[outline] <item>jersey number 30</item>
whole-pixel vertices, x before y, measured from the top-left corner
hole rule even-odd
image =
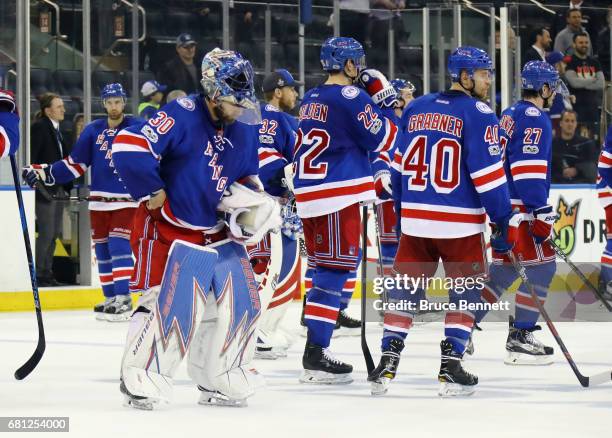
[[[408,147],[403,160],[403,174],[411,176],[408,182],[408,189],[415,191],[423,191],[427,188],[428,178],[436,192],[445,194],[451,192],[460,185],[460,165],[461,145],[457,140],[449,138],[443,138],[439,140],[432,146],[431,151],[430,163],[426,163],[427,138],[424,136],[417,136],[412,141]]]

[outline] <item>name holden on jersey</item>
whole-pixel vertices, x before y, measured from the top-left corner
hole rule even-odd
[[[425,299],[415,302],[407,300],[402,300],[391,302],[385,302],[381,299],[373,300],[373,308],[377,311],[441,311],[455,311],[459,310],[478,311],[510,311],[510,301],[504,300],[495,303],[481,302],[470,302],[467,300],[461,300],[457,303],[447,302],[431,302]]]

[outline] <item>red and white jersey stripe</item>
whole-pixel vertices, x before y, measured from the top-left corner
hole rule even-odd
[[[419,237],[454,238],[469,236],[480,233],[485,231],[486,214],[484,208],[468,208],[445,205],[441,205],[418,203],[402,202],[401,207],[401,230],[403,234]]]
[[[374,201],[376,197],[373,178],[372,176],[364,176],[366,177],[335,182],[331,182],[317,185],[295,188],[295,195],[298,213],[301,218],[305,218],[321,216],[338,211],[348,206],[359,202],[368,201]]]
[[[113,143],[112,150],[113,153],[120,152],[150,152],[156,159],[160,160],[162,158],[157,154],[155,153],[147,138],[132,132],[123,129],[115,139]]]
[[[493,189],[507,182],[503,166],[503,162],[500,161],[475,172],[470,173],[471,178],[478,193],[483,193]]]
[[[11,144],[10,139],[4,128],[0,125],[0,158],[8,156],[9,153],[11,149]]]
[[[548,160],[521,160],[511,163],[510,168],[513,179],[515,181],[526,179],[541,179],[546,180],[547,178]]]
[[[280,160],[285,160],[281,153],[279,153],[276,149],[268,147],[258,147],[259,166],[260,168],[275,161]]]

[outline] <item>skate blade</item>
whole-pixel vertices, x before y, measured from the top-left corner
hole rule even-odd
[[[302,374],[301,374],[299,379],[300,383],[311,384],[332,385],[336,385],[349,384],[353,381],[352,377],[350,373],[342,374],[336,374],[328,373],[323,371],[307,370],[303,370]]]
[[[124,395],[124,400],[123,407],[129,407],[135,409],[141,410],[152,411],[156,402],[150,399],[135,399],[127,395]]]
[[[215,393],[205,391],[200,397],[198,404],[206,406],[225,407],[233,407],[238,408],[247,407],[248,405],[247,399],[234,399]]]
[[[440,385],[438,393],[439,397],[454,397],[471,396],[475,391],[476,386],[468,386],[455,383],[444,382],[440,382]]]
[[[106,314],[106,316],[105,320],[111,322],[127,322],[131,319],[131,315],[132,311],[131,311],[120,314]]]
[[[513,352],[509,352],[504,360],[505,365],[518,366],[544,366],[551,365],[554,361],[553,355],[533,355],[522,353]]]
[[[285,348],[278,348],[274,347],[272,351],[276,354],[277,358],[285,358],[288,356],[287,349]]]
[[[371,395],[376,396],[381,396],[387,393],[390,383],[391,379],[384,377],[382,377],[377,380],[371,382]]]
[[[99,321],[106,321],[106,315],[102,312],[95,312],[95,319]]]
[[[334,330],[332,334],[332,338],[345,337],[353,337],[360,336],[361,331],[361,327],[353,328],[340,327],[340,328]]]
[[[269,360],[277,360],[279,357],[275,352],[270,350],[268,351],[258,351],[256,350],[254,355],[254,359]]]

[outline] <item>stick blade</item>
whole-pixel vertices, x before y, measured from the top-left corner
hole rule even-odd
[[[591,387],[597,385],[605,383],[610,382],[612,381],[612,372],[608,371],[606,371],[587,378],[588,379],[586,387]]]
[[[14,375],[15,379],[20,380],[25,379],[36,367],[42,358],[45,350],[45,342],[41,342],[37,347],[32,355],[25,364],[15,371]]]

